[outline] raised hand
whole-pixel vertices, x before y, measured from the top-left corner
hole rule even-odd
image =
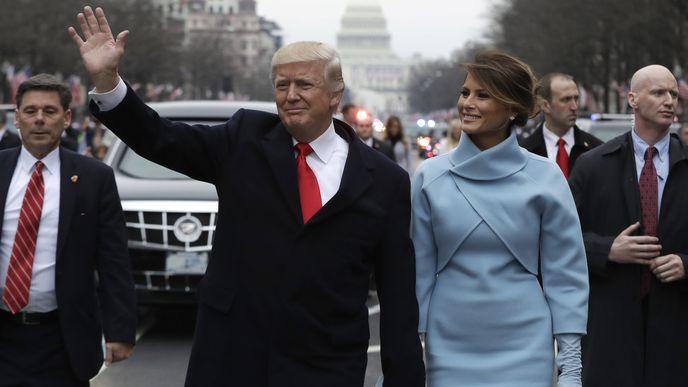
[[[114,89],[119,80],[118,67],[124,53],[125,40],[130,32],[126,30],[121,32],[114,38],[104,12],[99,6],[94,12],[90,6],[86,6],[83,13],[78,13],[77,18],[83,37],[79,36],[75,28],[70,26],[67,31],[78,47],[85,67],[95,85],[96,92],[106,92]]]

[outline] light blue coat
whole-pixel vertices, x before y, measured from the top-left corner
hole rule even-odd
[[[544,386],[551,382],[553,358],[553,334],[567,333],[586,334],[588,287],[587,265],[581,231],[575,205],[566,180],[556,164],[519,147],[514,132],[505,141],[481,153],[467,135],[462,137],[458,148],[448,154],[427,160],[417,169],[412,186],[412,235],[415,247],[417,275],[416,290],[420,311],[419,333],[425,333],[429,386],[456,385]],[[538,283],[537,276],[539,269],[542,273],[542,286]]]

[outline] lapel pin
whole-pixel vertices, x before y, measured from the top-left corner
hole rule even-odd
[[[72,175],[70,179],[72,183],[76,183],[78,180],[78,175]]]
[[[586,148],[590,146],[589,145],[587,142],[584,142],[584,145]]]

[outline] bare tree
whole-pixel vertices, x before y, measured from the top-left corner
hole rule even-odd
[[[619,100],[619,93],[628,82],[634,71],[647,64],[658,63],[672,69],[676,65],[686,65],[688,39],[684,37],[688,24],[688,6],[685,1],[673,0],[580,0],[575,2],[560,0],[514,0],[503,5],[495,14],[494,21],[499,28],[492,38],[495,45],[520,57],[532,65],[540,75],[552,71],[562,71],[574,75],[584,87],[595,92],[605,111],[624,109],[623,103],[614,105],[612,101]]]

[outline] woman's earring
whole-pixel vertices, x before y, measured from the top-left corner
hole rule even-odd
[[[514,115],[510,117],[510,119],[512,122],[515,118],[515,115]]]

